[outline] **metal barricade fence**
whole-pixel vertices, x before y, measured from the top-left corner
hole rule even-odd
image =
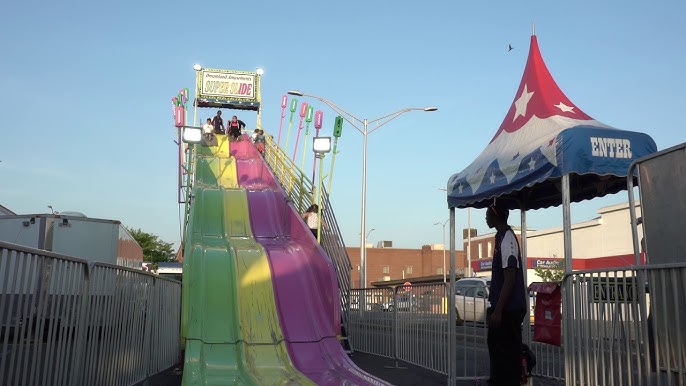
[[[474,282],[467,284],[458,281],[455,288],[456,328],[456,335],[453,340],[456,352],[455,361],[456,380],[486,380],[489,376],[489,359],[487,341],[487,331],[486,318],[489,305],[488,298],[488,285],[484,283],[479,283],[480,279],[474,278]]]
[[[563,280],[564,298],[563,321],[565,340],[566,378],[567,384],[590,385],[686,385],[685,342],[686,334],[682,330],[685,321],[679,319],[679,310],[686,307],[686,289],[682,286],[666,288],[664,282],[681,283],[686,282],[686,264],[674,264],[672,265],[644,266],[627,270],[592,270],[567,274]],[[680,326],[670,331],[669,325]]]
[[[350,289],[350,310],[348,324],[348,337],[353,350],[386,357],[393,357],[393,332],[393,314],[384,309],[393,298],[395,292],[390,288],[370,288],[366,289]]]
[[[148,374],[156,374],[182,361],[180,349],[180,316],[182,293],[182,287],[179,282],[168,280],[156,280],[154,288],[154,301],[151,308],[154,311],[146,326],[148,332],[150,344],[144,347],[152,351],[148,354]]]
[[[447,290],[447,284],[415,284],[410,287],[359,289],[351,289],[350,307],[349,337],[354,350],[395,359],[399,368],[399,361],[410,363],[444,374],[449,372],[449,350],[456,350],[456,375],[458,380],[480,380],[487,379],[489,374],[489,363],[485,317],[488,304],[484,286],[474,285],[459,286],[455,305],[458,319],[454,321],[449,320]],[[455,336],[449,339],[449,323],[457,323]]]
[[[448,319],[446,291],[446,286],[443,282],[439,284],[423,284],[395,288],[393,309],[395,330],[395,359],[410,363],[444,374],[448,374],[448,350],[455,349],[448,337]]]
[[[529,346],[536,358],[536,365],[532,372],[533,376],[559,380],[565,380],[565,364],[563,347],[532,341]]]
[[[358,289],[351,289],[349,327],[349,337],[354,350],[395,359],[397,367],[400,360],[445,374],[448,372],[447,353],[451,346],[448,337],[446,286],[442,283],[436,284],[414,285],[410,287]]]
[[[54,255],[48,255],[43,252],[0,242],[0,379],[6,385],[71,385],[80,372],[77,359],[83,353],[77,343],[82,318],[85,313],[86,290],[88,278],[87,261],[79,259],[58,258]]]
[[[566,275],[563,281],[562,331],[564,347],[535,342],[529,342],[537,360],[533,375],[562,381],[575,385],[686,385],[686,334],[683,330],[682,310],[686,308],[686,286],[667,285],[686,282],[686,264],[668,264],[616,269],[579,271]],[[456,363],[457,380],[487,379],[489,371],[487,328],[479,313],[486,312],[487,302],[478,303],[479,293],[469,297],[469,288],[455,288],[461,293],[456,296],[457,320],[456,336],[451,340],[446,339],[448,326],[447,313],[427,305],[420,299],[435,299],[442,289],[419,285],[413,285],[409,291],[402,287],[391,293],[389,289],[351,289],[350,338],[356,350],[416,364],[446,374],[449,343],[457,350]],[[361,299],[366,299],[366,307],[360,308]]]
[[[181,283],[120,266],[97,263],[89,267],[88,261],[31,248],[0,242],[0,378],[5,385],[127,385],[134,384],[178,363],[180,354],[179,335]]]

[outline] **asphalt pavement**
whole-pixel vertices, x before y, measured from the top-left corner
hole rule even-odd
[[[397,386],[443,386],[447,384],[447,376],[413,365],[401,362],[396,367],[396,362],[391,359],[374,355],[356,352],[350,357],[359,368],[366,372]],[[182,373],[179,367],[173,367],[155,376],[144,385],[148,386],[180,386],[182,383]]]
[[[397,363],[392,359],[359,352],[356,352],[350,356],[356,365],[364,371],[397,386],[443,386],[447,385],[447,376],[426,369],[418,366],[402,362]],[[181,386],[182,380],[182,374],[179,367],[175,367],[167,370],[150,379],[147,383],[142,383],[139,385],[152,386]],[[530,382],[529,386],[564,386],[564,381],[540,378],[533,378]],[[486,381],[474,380],[457,381],[456,386],[479,385],[485,385]]]
[[[445,386],[447,383],[447,376],[418,366],[402,362],[397,363],[393,359],[360,352],[355,352],[350,356],[354,363],[364,371],[397,386],[431,386],[438,385]]]

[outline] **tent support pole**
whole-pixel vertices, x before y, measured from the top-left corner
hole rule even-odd
[[[564,314],[571,318],[572,302],[572,281],[566,278],[572,271],[572,251],[571,228],[571,204],[570,181],[570,175],[566,174],[562,176],[561,184],[563,213],[563,229],[564,251],[564,269],[565,275],[562,282],[563,313],[563,343],[565,358],[572,358],[574,354],[572,350],[571,343],[572,339],[571,335],[572,331],[570,323],[566,320]],[[573,382],[573,370],[570,365],[573,361],[566,360],[565,369],[565,380]]]
[[[456,260],[455,249],[456,245],[455,238],[456,229],[455,218],[455,208],[451,206],[449,219],[450,223],[450,256],[449,285],[447,293],[448,315],[448,344],[446,345],[448,350],[448,384],[452,385],[456,384],[457,377],[456,360],[456,317],[455,298],[454,294],[455,288],[455,270]]]
[[[523,202],[520,203],[521,223],[521,229],[520,233],[521,241],[521,255],[523,275],[523,285],[525,286],[526,302],[527,306],[526,317],[524,322],[524,326],[529,326],[530,322],[530,300],[528,288],[528,261],[527,238],[526,209],[526,204]],[[527,345],[531,345],[530,328],[523,328],[523,340]]]

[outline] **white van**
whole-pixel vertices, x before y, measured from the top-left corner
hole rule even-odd
[[[455,285],[455,295],[456,321],[458,325],[462,325],[464,321],[479,322],[486,323],[486,311],[490,304],[488,300],[491,277],[472,277],[470,278],[463,278],[458,280]]]

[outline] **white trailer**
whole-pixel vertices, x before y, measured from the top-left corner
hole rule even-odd
[[[0,245],[0,328],[13,330],[32,319],[52,320],[60,325],[71,325],[76,321],[66,318],[82,294],[82,288],[85,278],[78,264],[99,262],[139,269],[143,258],[143,249],[119,221],[89,218],[75,211],[61,214],[6,215],[0,215],[0,241],[51,252],[47,258],[37,258],[35,253],[11,253],[12,245]],[[91,289],[91,296],[103,296],[109,294],[110,289],[106,282],[100,282]],[[60,258],[54,254],[71,256],[79,259]],[[39,325],[32,322],[33,329]]]
[[[85,259],[91,262],[102,262],[140,269],[143,258],[143,250],[123,225],[119,221],[89,218],[77,212],[65,212],[58,214],[8,215],[0,217],[0,240],[29,247],[36,248]]]

